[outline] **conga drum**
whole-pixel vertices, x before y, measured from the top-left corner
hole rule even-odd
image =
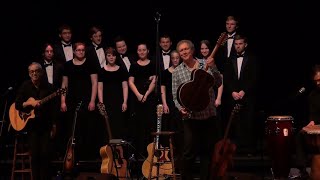
[[[286,179],[289,175],[290,169],[291,152],[293,140],[293,116],[269,116],[266,121],[265,131],[268,149],[271,160],[273,175],[276,178],[281,178],[285,177]]]
[[[314,125],[316,126],[309,126],[303,127],[302,131],[304,132],[305,136],[305,138],[308,150],[312,155],[311,170],[311,179],[314,180],[319,180],[320,178],[320,126],[318,125]]]

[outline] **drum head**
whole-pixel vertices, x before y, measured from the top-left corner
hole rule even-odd
[[[270,116],[266,119],[271,121],[275,120],[273,121],[289,121],[287,120],[292,121],[293,119],[293,117],[291,116]]]
[[[313,134],[317,135],[320,134],[320,125],[315,125],[313,126],[307,126],[302,128],[302,130],[308,134]]]

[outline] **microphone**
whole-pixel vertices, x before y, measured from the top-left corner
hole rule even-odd
[[[298,91],[296,95],[297,96],[301,95],[302,94],[306,91],[306,88],[305,87],[301,87]]]
[[[1,95],[2,97],[6,96],[9,92],[13,90],[13,87],[9,86],[11,87],[8,87],[6,91]]]
[[[160,21],[161,14],[158,12],[156,12],[156,16],[155,19],[157,22]]]

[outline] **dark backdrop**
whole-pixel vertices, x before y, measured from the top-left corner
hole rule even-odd
[[[25,1],[10,1],[1,7],[2,54],[1,61],[1,89],[0,93],[4,93],[9,86],[14,88],[7,98],[13,97],[16,89],[27,76],[27,65],[39,55],[41,45],[48,41],[57,40],[58,34],[57,27],[63,23],[69,23],[74,28],[74,40],[88,41],[87,31],[91,25],[100,25],[104,30],[104,38],[109,46],[116,35],[124,35],[127,39],[130,51],[135,51],[136,45],[139,41],[146,41],[154,52],[156,45],[156,22],[154,18],[157,11],[161,14],[159,25],[160,33],[169,33],[175,43],[182,38],[192,39],[196,44],[202,39],[209,39],[213,44],[224,29],[226,15],[234,15],[240,18],[241,31],[246,33],[249,38],[249,45],[259,58],[263,68],[261,86],[259,96],[259,109],[270,114],[283,114],[292,112],[293,106],[298,107],[291,102],[299,88],[306,87],[308,92],[311,86],[309,74],[312,65],[320,61],[317,55],[318,29],[319,14],[312,3],[291,1],[280,6],[280,1],[255,1],[251,2],[230,0],[226,1],[207,1],[195,0],[185,1],[163,0],[107,1],[98,0],[94,1],[56,0],[39,1],[41,2]],[[1,105],[5,98],[1,96]]]

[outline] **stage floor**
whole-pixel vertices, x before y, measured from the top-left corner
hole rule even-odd
[[[243,180],[273,180],[271,168],[271,161],[269,157],[261,154],[260,155],[248,156],[234,156],[234,166],[228,170],[227,176],[226,180],[232,179]],[[84,176],[88,177],[89,179],[96,176],[96,178],[92,178],[98,180],[100,176],[100,172],[101,160],[95,160],[93,161],[82,161],[78,162],[76,166],[78,177],[77,179],[83,179]],[[0,180],[6,180],[10,179],[11,173],[12,161],[8,159],[6,160],[0,160]],[[58,180],[59,178],[57,176],[61,170],[63,165],[63,161],[52,161],[51,165],[52,175],[52,179]],[[282,179],[293,179],[298,180],[298,178],[295,178],[299,173],[298,169],[291,167],[287,178]],[[199,161],[195,161],[194,170],[195,179],[199,179]],[[136,179],[134,180],[142,179],[146,179],[141,175],[138,177],[135,176],[127,179]],[[180,179],[179,173],[176,179]],[[308,169],[310,173],[310,168],[308,168]],[[87,174],[91,174],[90,176]]]

